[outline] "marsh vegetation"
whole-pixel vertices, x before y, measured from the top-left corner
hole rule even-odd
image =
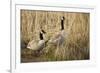
[[[37,62],[52,61],[75,60],[88,60],[90,57],[90,46],[89,48],[90,40],[89,36],[90,28],[89,30],[90,22],[90,15],[89,13],[71,12],[64,12],[48,11],[44,11],[26,10],[21,10],[20,16],[21,18],[20,26],[21,26],[20,30],[21,34],[21,62]],[[39,36],[40,26],[44,31],[45,29],[46,33],[44,37],[45,40],[50,40],[52,36],[56,34],[56,33],[60,31],[61,23],[61,17],[63,16],[65,17],[64,24],[64,31],[65,31],[67,35],[64,42],[63,42],[62,46],[51,44],[47,42],[45,46],[41,51],[41,53],[34,54],[34,51],[30,49],[27,48],[29,41],[34,40],[37,42],[39,40]]]

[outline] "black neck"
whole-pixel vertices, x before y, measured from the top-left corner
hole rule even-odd
[[[64,20],[61,20],[61,30],[64,30]]]
[[[39,36],[40,40],[43,40],[43,34],[40,32]]]

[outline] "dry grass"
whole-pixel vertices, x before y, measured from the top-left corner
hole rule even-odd
[[[60,30],[60,19],[63,15],[65,18],[64,24],[65,28],[65,30],[68,34],[69,32],[68,36],[62,46],[58,47],[51,44],[47,44],[45,48],[41,51],[43,52],[42,54],[38,56],[34,56],[31,54],[35,53],[31,50],[21,48],[21,61],[23,62],[46,61],[50,61],[71,60],[82,60],[89,59],[89,49],[90,51],[89,42],[89,25],[90,19],[89,13],[85,13],[67,12],[60,12],[44,11],[37,11],[25,10],[21,10],[21,41],[24,42],[24,43],[21,43],[21,45],[25,45],[23,44],[25,43],[27,44],[30,40],[34,39],[35,40],[39,40],[39,36],[38,34],[41,26],[47,33],[46,35],[46,39],[49,39],[56,33]]]

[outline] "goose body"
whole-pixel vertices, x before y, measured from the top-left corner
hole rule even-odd
[[[64,24],[63,20],[64,22],[64,17],[62,17],[61,20],[61,30],[55,34],[54,34],[52,38],[51,36],[51,40],[50,38],[49,43],[56,45],[60,45],[64,42],[66,35],[66,33],[64,29],[64,25],[63,22]]]
[[[45,45],[45,41],[44,40],[40,40],[36,42],[37,41],[33,40],[29,42],[27,46],[28,49],[35,50],[39,50],[43,49]]]
[[[27,48],[32,50],[35,51],[41,51],[45,46],[45,42],[46,42],[43,38],[43,33],[45,33],[41,31],[39,35],[40,37],[39,38],[41,39],[37,41],[33,40],[28,43]]]

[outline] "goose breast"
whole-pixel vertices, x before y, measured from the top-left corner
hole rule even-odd
[[[49,43],[56,44],[54,45],[60,44],[58,45],[62,44],[65,39],[65,33],[66,32],[62,31],[58,33],[53,36],[49,41]]]

